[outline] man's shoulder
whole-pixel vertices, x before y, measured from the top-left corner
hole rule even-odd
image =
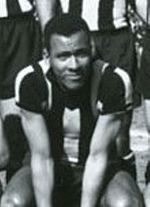
[[[16,104],[22,108],[23,108],[30,111],[37,112],[41,112],[48,109],[51,105],[52,94],[51,91],[51,83],[47,80],[46,75],[48,68],[49,68],[47,64],[48,64],[47,60],[42,60],[26,67],[19,72],[16,78],[15,87],[15,96]]]
[[[16,83],[21,83],[26,79],[27,79],[32,76],[34,77],[37,72],[38,74],[40,70],[43,75],[44,75],[48,72],[50,65],[49,66],[49,61],[47,59],[43,59],[33,64],[26,67],[19,71],[16,77]]]
[[[103,104],[103,108],[102,113],[110,113],[119,111],[128,110],[131,108],[132,98],[133,88],[131,79],[129,74],[124,70],[118,67],[111,65],[100,60],[96,60],[95,64],[93,68],[92,82],[91,87],[92,85],[91,92],[92,100],[98,100],[102,102]]]
[[[93,75],[91,75],[95,78],[93,79],[98,79],[102,80],[100,79],[104,77],[112,78],[112,79],[117,77],[124,82],[126,82],[128,79],[128,82],[132,83],[131,82],[131,78],[129,73],[120,67],[118,67],[114,65],[112,65],[107,62],[100,59],[98,59],[94,61],[92,65],[93,71]]]

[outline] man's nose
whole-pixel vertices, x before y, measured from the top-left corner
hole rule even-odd
[[[74,70],[78,68],[78,61],[76,57],[75,56],[71,56],[70,59],[70,69],[74,69]]]

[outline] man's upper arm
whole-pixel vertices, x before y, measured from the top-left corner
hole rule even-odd
[[[130,77],[127,72],[119,68],[113,68],[115,69],[107,68],[104,73],[100,82],[97,106],[101,114],[107,114],[124,112],[132,109],[132,105],[133,99],[132,95],[133,91],[132,84]]]
[[[44,104],[47,100],[47,91],[45,87],[46,87],[44,84],[43,89],[42,91],[35,75],[35,74],[34,70],[32,66],[29,66],[21,71],[17,76],[15,84],[15,100],[17,105],[22,108],[28,111],[39,113],[42,113],[44,109],[42,106],[44,107]]]
[[[114,69],[107,67],[109,68],[106,68],[101,78],[98,93],[97,104],[97,108],[99,113],[95,129],[93,135],[91,144],[91,148],[92,152],[96,152],[105,151],[111,142],[113,142],[116,138],[120,130],[121,125],[124,114],[127,110],[131,110],[132,106],[132,85],[131,80],[129,76],[126,72],[119,68],[114,68]]]

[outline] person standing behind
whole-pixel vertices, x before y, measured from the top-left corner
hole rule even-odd
[[[135,4],[134,0],[94,0],[96,1],[88,0],[67,0],[65,1],[61,0],[62,10],[65,12],[69,12],[76,15],[81,15],[83,19],[87,22],[94,40],[95,49],[93,50],[98,57],[112,65],[117,66],[122,68],[129,73],[131,77],[133,82],[135,82],[137,65],[135,47],[134,40],[129,23],[129,20],[127,16],[127,10],[129,5],[135,8]],[[132,175],[133,173],[136,178],[135,159],[134,154],[130,148],[130,138],[129,131],[131,123],[132,117],[132,110],[127,112],[120,135],[119,135],[122,139],[118,138],[117,143],[118,152],[124,159],[123,166],[131,170]]]
[[[114,146],[116,142],[116,138],[121,126],[124,113],[132,107],[132,83],[130,77],[126,72],[119,68],[112,69],[111,65],[100,60],[93,61],[92,52],[90,31],[85,21],[79,17],[68,14],[63,14],[53,18],[46,26],[45,35],[45,44],[49,54],[49,59],[37,63],[29,66],[20,71],[16,79],[16,104],[22,109],[22,120],[23,126],[31,151],[31,165],[33,184],[37,206],[41,207],[60,206],[80,206],[80,202],[83,207],[107,206],[124,207],[143,207],[139,190],[132,177],[126,172],[120,168],[119,161]],[[5,200],[3,196],[1,206],[4,207]],[[114,190],[118,197],[114,197]],[[28,174],[26,178],[32,176]],[[28,189],[31,189],[31,184]]]
[[[145,112],[146,121],[147,129],[150,135],[150,62],[149,58],[150,54],[150,1],[148,0],[143,0],[143,2],[142,2],[138,0],[136,1],[137,11],[144,21],[146,30],[145,33],[144,37],[143,50],[141,58],[141,66],[139,76],[139,89],[143,97],[143,101]],[[145,204],[146,207],[150,207],[150,160],[147,165],[146,171],[145,174],[146,183],[146,187],[144,192]]]

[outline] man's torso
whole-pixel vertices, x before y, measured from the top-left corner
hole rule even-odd
[[[127,15],[126,11],[127,9],[127,5],[126,0],[93,0],[95,1],[89,0],[81,0],[80,7],[81,15],[85,20],[88,24],[91,30],[91,31],[100,30],[110,30],[119,29],[125,27],[127,27],[128,23],[127,22]],[[67,12],[75,10],[77,8],[70,8],[74,6],[73,1],[69,0],[60,0],[61,2],[63,12]]]
[[[88,153],[90,141],[96,120],[99,115],[121,112],[131,107],[131,93],[129,85],[129,78],[125,71],[118,68],[111,68],[106,66],[109,64],[102,64],[98,62],[97,66],[93,70],[95,74],[91,77],[91,82],[95,84],[90,83],[77,95],[71,96],[62,92],[56,83],[55,79],[51,79],[49,75],[42,75],[39,65],[37,69],[35,69],[31,66],[23,70],[18,75],[16,82],[16,103],[20,106],[30,111],[34,111],[37,113],[42,113],[46,118],[51,138],[52,136],[52,150],[56,159],[61,158],[65,161],[74,162],[72,163],[84,162]],[[41,63],[40,65],[44,72],[44,68]],[[102,74],[103,69],[104,73]]]

